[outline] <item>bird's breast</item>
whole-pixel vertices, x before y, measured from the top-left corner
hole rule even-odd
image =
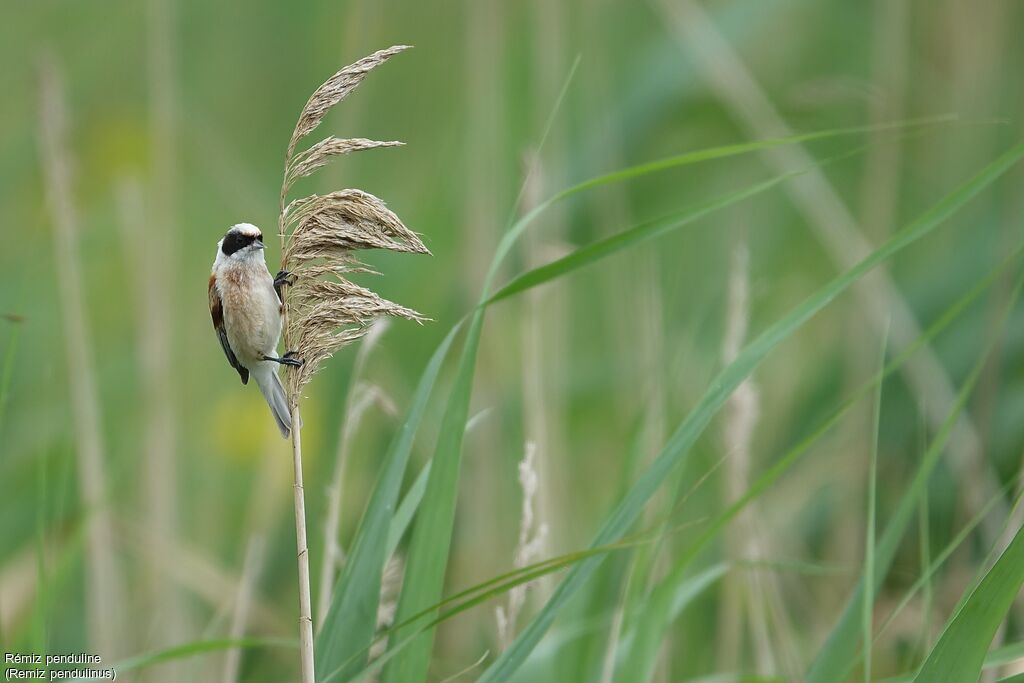
[[[249,266],[238,266],[225,268],[217,276],[217,285],[222,301],[225,329],[229,343],[241,363],[250,369],[266,355],[275,357],[282,324],[280,305],[269,272],[261,265],[259,269]]]

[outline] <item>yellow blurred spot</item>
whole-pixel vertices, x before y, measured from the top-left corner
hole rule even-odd
[[[263,457],[286,456],[290,451],[290,442],[280,436],[268,407],[258,389],[251,384],[233,391],[225,391],[218,398],[210,415],[207,431],[210,435],[209,442],[213,444],[217,452],[227,459],[239,462],[253,462]],[[324,427],[321,412],[314,401],[304,399],[302,406],[304,428],[302,432],[303,454],[304,462],[311,462],[317,459],[324,441],[322,431]]]

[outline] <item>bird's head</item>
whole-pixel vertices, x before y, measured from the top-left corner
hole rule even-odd
[[[256,226],[248,223],[241,223],[232,226],[218,244],[218,260],[263,260],[263,251],[265,247],[260,229]]]

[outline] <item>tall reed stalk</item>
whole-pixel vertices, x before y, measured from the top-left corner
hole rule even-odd
[[[285,291],[284,345],[304,364],[289,371],[286,380],[291,415],[295,513],[298,562],[301,683],[314,683],[313,627],[302,464],[300,394],[321,364],[340,348],[365,335],[374,319],[387,315],[422,321],[420,314],[386,300],[346,279],[346,274],[373,272],[353,257],[353,250],[381,248],[404,252],[430,253],[416,234],[410,231],[380,199],[359,190],[339,190],[323,196],[312,195],[286,203],[289,191],[297,180],[310,175],[336,157],[356,151],[403,144],[362,139],[342,139],[330,136],[297,153],[298,143],[318,127],[326,113],[356,88],[370,71],[408,47],[394,46],[357,61],[334,74],[313,93],[302,110],[287,148],[279,207],[279,234],[281,241],[281,269],[290,271],[290,284]]]

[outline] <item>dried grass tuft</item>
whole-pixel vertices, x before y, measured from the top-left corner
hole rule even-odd
[[[382,147],[391,147],[405,145],[399,141],[377,141],[361,138],[345,139],[329,136],[307,149],[293,157],[286,172],[285,186],[289,188],[300,178],[308,176],[328,163],[332,158],[353,152]]]
[[[287,258],[290,265],[294,261],[308,261],[341,252],[343,256],[354,249],[387,249],[395,251],[428,254],[429,252],[417,235],[408,229],[396,215],[378,198],[361,190],[345,189],[322,196],[314,195],[292,202],[285,210],[285,225],[291,229]]]
[[[299,141],[318,127],[326,113],[354,90],[370,71],[409,46],[396,46],[377,52],[337,72],[314,92],[302,111],[289,144],[280,199],[279,229],[282,240],[281,268],[292,273],[292,283],[285,293],[287,319],[284,332],[285,346],[305,363],[288,373],[287,384],[291,405],[297,406],[300,392],[324,361],[342,347],[365,335],[374,320],[386,315],[423,322],[424,316],[383,298],[346,278],[349,273],[374,273],[359,262],[352,252],[362,249],[377,249],[426,254],[430,253],[417,234],[411,231],[379,198],[358,189],[348,189],[297,199],[286,205],[287,194],[296,180],[311,175],[335,157],[357,151],[404,144],[396,141],[381,142],[361,138],[345,139],[330,136],[300,152],[294,151]]]

